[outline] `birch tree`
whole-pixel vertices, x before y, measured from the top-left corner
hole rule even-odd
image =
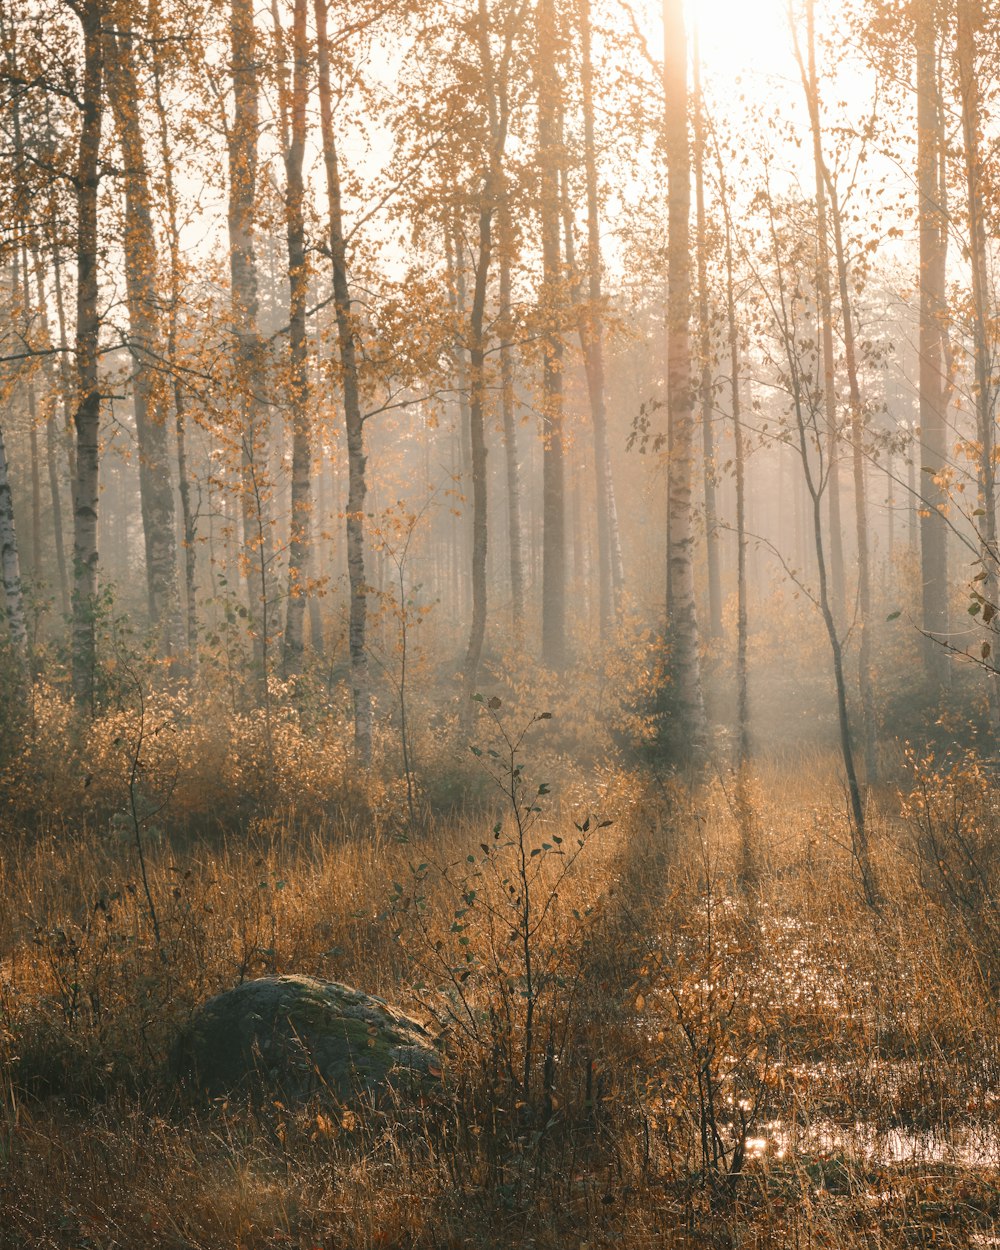
[[[306,257],[303,164],[305,150],[309,55],[306,24],[307,0],[294,0],[292,35],[292,80],[289,86],[285,62],[284,39],[276,0],[272,9],[278,53],[278,91],[282,150],[286,174],[285,205],[290,298],[288,395],[293,435],[291,502],[291,526],[286,617],[284,640],[284,668],[286,675],[299,673],[302,667],[305,606],[310,589],[310,530],[312,518],[312,443],[306,318],[308,298],[309,270]]]
[[[149,615],[163,655],[176,655],[184,646],[178,589],[173,482],[170,467],[167,419],[167,393],[161,365],[162,351],[159,310],[161,303],[157,287],[158,259],[152,208],[152,193],[139,112],[141,96],[130,32],[118,32],[108,36],[106,64],[109,94],[124,165],[125,220],[123,242],[129,327],[128,346],[132,364],[132,383],[139,463],[140,496],[145,549]]]
[[[481,177],[481,198],[478,213],[478,252],[469,326],[471,459],[473,494],[472,587],[472,616],[463,672],[465,717],[466,721],[477,683],[487,623],[487,590],[488,498],[485,427],[487,396],[485,322],[487,293],[493,254],[494,217],[503,192],[503,152],[506,141],[508,118],[503,81],[509,66],[514,31],[508,22],[500,65],[496,66],[491,44],[490,16],[487,0],[478,0],[476,38],[487,119],[487,148]]]
[[[978,444],[978,520],[983,578],[983,595],[990,604],[997,604],[998,570],[996,499],[996,388],[993,346],[990,340],[990,323],[995,313],[990,306],[989,262],[983,177],[981,97],[977,59],[977,33],[981,29],[983,17],[980,5],[972,0],[957,0],[956,63],[961,108],[967,220],[972,302],[973,388]],[[994,734],[1000,731],[1000,688],[996,674],[988,682],[990,717]]]
[[[554,0],[539,0],[536,16],[537,83],[537,129],[542,267],[541,304],[546,326],[542,342],[543,531],[542,610],[542,662],[550,668],[562,669],[567,657],[566,614],[565,459],[564,455],[562,367],[563,345],[557,328],[561,303],[561,270],[559,173],[560,163],[558,117],[560,93],[558,66],[558,29]]]
[[[838,189],[824,152],[818,76],[816,67],[814,0],[806,0],[806,48],[804,57],[793,25],[793,41],[809,112],[816,178],[816,223],[819,259],[817,277],[823,334],[824,402],[828,424],[837,427],[832,352],[834,314],[829,272],[830,246],[826,231],[831,227],[841,318],[840,322],[849,390],[849,429],[852,454],[857,562],[859,629],[858,680],[862,714],[862,737],[866,777],[870,785],[877,779],[876,731],[871,651],[871,624],[872,602],[865,467],[864,419],[849,268],[843,232],[843,214]],[[831,507],[831,606],[837,620],[838,590],[833,572],[836,566],[832,553],[838,548],[838,533],[833,527],[833,511]],[[830,446],[827,491],[838,488],[838,454],[836,443]]]
[[[665,137],[668,171],[667,407],[670,426],[668,477],[668,557],[670,596],[668,629],[671,643],[671,672],[677,688],[680,723],[675,727],[679,743],[703,738],[707,729],[701,682],[698,627],[693,570],[694,539],[692,495],[694,414],[694,393],[690,340],[691,271],[690,250],[691,167],[688,128],[688,49],[682,0],[664,0],[664,63]]]
[[[600,239],[601,228],[598,181],[590,0],[580,0],[581,81],[587,220],[587,303],[580,320],[580,335],[584,358],[594,440],[595,492],[597,509],[598,561],[598,591],[601,631],[606,636],[620,611],[625,581],[618,516],[608,439],[604,346],[602,257]]]
[[[346,533],[349,586],[349,651],[354,719],[354,746],[360,763],[369,763],[372,745],[372,698],[366,641],[367,619],[367,588],[365,574],[365,497],[367,492],[364,426],[360,402],[358,367],[348,274],[338,155],[334,131],[330,60],[330,46],[327,23],[327,0],[315,0],[321,129],[328,205],[328,245],[331,264],[347,445],[349,482],[346,515]]]
[[[943,105],[941,99],[935,0],[914,0],[917,125],[917,189],[919,232],[919,411],[921,455],[921,568],[923,628],[925,633],[924,660],[927,674],[940,688],[950,684],[950,658],[941,643],[949,629],[948,589],[947,466],[946,362],[945,358],[946,274],[948,227],[943,199],[945,152]]]
[[[98,264],[99,253],[98,220],[101,131],[104,110],[105,0],[83,0],[76,9],[82,30],[84,63],[77,162],[75,175],[77,300],[76,305],[76,397],[74,419],[76,434],[76,478],[74,490],[74,571],[72,641],[72,672],[74,696],[81,707],[93,710],[96,667],[96,623],[98,575],[99,431],[102,399],[98,371],[100,322]]]
[[[270,486],[267,463],[267,416],[264,344],[259,329],[259,284],[255,237],[258,161],[258,135],[260,123],[258,62],[259,52],[252,0],[230,0],[230,42],[232,61],[233,109],[226,136],[229,180],[228,223],[229,237],[235,385],[239,400],[239,433],[242,455],[242,503],[249,616],[261,686],[266,704],[276,595],[272,590],[273,541],[270,514]]]
[[[3,430],[0,425],[0,574],[2,578],[9,636],[22,676],[26,677],[28,673],[28,640],[15,520]]]

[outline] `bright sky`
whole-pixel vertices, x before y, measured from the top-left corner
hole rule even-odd
[[[788,76],[794,71],[786,13],[786,0],[686,0],[689,32],[699,29],[702,60],[708,73],[717,83],[742,77],[744,86],[750,88],[752,82],[774,75]]]
[[[809,125],[789,21],[789,2],[805,53],[805,0],[685,0],[690,39],[697,29],[707,97],[716,116],[727,116],[737,138],[752,151],[758,146],[754,127],[768,127],[768,115],[794,123],[800,136],[808,137]],[[857,127],[870,115],[875,89],[873,72],[858,55],[847,49],[845,55],[832,57],[823,36],[838,36],[829,26],[839,26],[844,17],[839,0],[815,0],[816,49],[824,124],[824,149],[828,159],[836,164],[834,132],[838,126]],[[815,176],[810,142],[790,143],[775,129],[775,163],[771,168],[772,186],[782,190],[796,183],[807,198],[811,195]],[[860,183],[871,187],[881,182],[909,192],[909,184],[893,161],[879,154],[877,142],[869,148]],[[646,4],[658,6],[663,0],[646,0]],[[848,158],[848,172],[855,157]]]

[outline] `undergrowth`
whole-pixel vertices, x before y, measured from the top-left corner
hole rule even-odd
[[[138,707],[123,700],[81,736],[54,693],[39,690],[27,754],[6,766],[0,927],[0,1246],[239,1247],[794,1245],[988,1245],[998,1213],[995,886],[993,789],[979,760],[911,759],[900,796],[887,788],[871,801],[877,867],[886,902],[878,913],[865,906],[850,856],[844,802],[834,765],[824,753],[760,767],[744,789],[756,841],[753,883],[742,874],[740,816],[726,771],[672,778],[629,766],[566,768],[549,720],[527,720],[488,700],[466,768],[477,801],[443,814],[425,801],[413,826],[399,784],[347,778],[337,735],[300,734],[292,711],[278,711],[266,770],[252,720],[222,730],[163,695],[145,702],[141,767],[134,768]],[[289,970],[348,982],[392,1000],[443,1032],[446,1060],[441,1103],[386,1113],[331,1114],[330,1108],[203,1104],[173,1079],[171,1049],[199,1002],[245,979]],[[140,882],[137,842],[143,847],[150,897]],[[241,789],[251,796],[245,814],[232,805]]]

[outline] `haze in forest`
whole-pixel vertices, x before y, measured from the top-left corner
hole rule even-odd
[[[1000,6],[995,0],[345,0],[0,0],[0,1250],[335,1250],[499,1248],[989,1247],[998,1237],[1000,901],[997,470]]]

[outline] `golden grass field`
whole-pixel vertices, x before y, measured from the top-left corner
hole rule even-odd
[[[988,773],[969,755],[951,766],[900,760],[869,806],[883,905],[867,908],[850,858],[845,800],[835,758],[824,749],[782,755],[743,779],[741,808],[734,776],[713,766],[666,778],[645,764],[574,767],[529,735],[518,754],[531,817],[519,835],[510,800],[487,784],[466,807],[410,818],[396,779],[371,795],[340,780],[323,817],[309,811],[318,774],[337,748],[316,740],[303,768],[304,814],[286,800],[241,821],[224,767],[210,773],[217,819],[194,820],[200,773],[212,765],[198,720],[147,755],[136,822],[123,815],[122,748],[134,741],[135,715],[119,711],[76,748],[91,781],[56,791],[49,814],[11,771],[0,875],[0,1239],[4,1247],[334,1248],[500,1246],[994,1246],[1000,1209],[997,1024],[996,805]],[[344,981],[380,995],[444,1031],[441,1096],[391,1110],[202,1099],[172,1076],[170,1049],[197,1003],[244,978],[291,970]],[[32,769],[54,786],[61,727],[55,701],[41,712]],[[147,900],[138,864],[136,826],[151,889]]]

